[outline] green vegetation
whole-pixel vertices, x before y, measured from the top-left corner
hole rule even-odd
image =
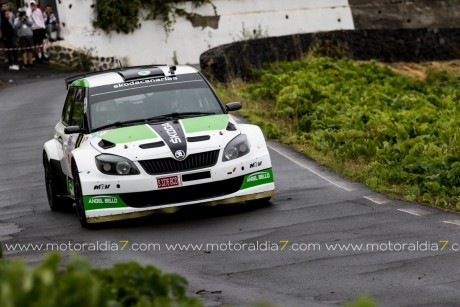
[[[163,273],[158,269],[152,266],[142,266],[135,262],[115,264],[113,267],[105,269],[94,269],[84,259],[75,257],[61,270],[61,260],[59,254],[50,254],[42,263],[35,268],[29,268],[21,261],[9,261],[0,259],[0,300],[2,307],[28,306],[45,307],[70,307],[74,306],[99,307],[106,306],[115,307],[128,306],[132,307],[175,306],[203,306],[197,298],[191,298],[186,295],[187,281],[179,275]]]
[[[216,7],[211,0],[136,0],[130,1],[108,0],[96,0],[93,7],[97,17],[93,21],[93,26],[103,30],[108,33],[112,31],[126,33],[130,33],[141,27],[140,17],[141,11],[148,13],[142,18],[146,20],[154,20],[161,16],[165,30],[168,34],[172,29],[177,17],[183,17],[189,20],[204,17],[195,13],[189,12],[182,8],[184,3],[192,2],[194,7],[197,8],[207,4],[212,6],[216,16],[217,14]]]
[[[250,118],[253,123],[261,126],[268,138],[277,139],[312,157],[321,163],[357,181],[362,181],[372,188],[396,197],[428,204],[451,210],[460,210],[460,75],[438,70],[429,70],[423,80],[417,80],[395,72],[374,62],[360,63],[345,59],[313,58],[302,61],[279,63],[254,72],[253,81],[247,84],[233,83],[220,90],[223,100],[240,100],[245,102],[242,115]]]

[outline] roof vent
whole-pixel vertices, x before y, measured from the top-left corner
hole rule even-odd
[[[136,68],[134,69],[129,69],[123,70],[118,72],[123,78],[126,81],[145,78],[161,77],[165,76],[162,69],[161,69],[157,67],[146,67],[143,69]]]

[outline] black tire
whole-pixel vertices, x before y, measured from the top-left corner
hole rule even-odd
[[[88,224],[86,215],[84,207],[82,191],[81,184],[77,167],[75,163],[73,161],[72,166],[73,183],[74,187],[74,194],[76,209],[77,216],[83,228],[89,228],[89,224]]]
[[[257,199],[246,201],[247,204],[254,205],[267,205],[269,202],[271,198],[272,197],[268,197],[264,198]]]
[[[45,182],[48,202],[49,206],[52,211],[67,211],[72,206],[73,202],[68,199],[64,199],[59,197],[58,192],[56,178],[50,163],[47,155],[45,151],[43,154],[43,162],[45,174]]]

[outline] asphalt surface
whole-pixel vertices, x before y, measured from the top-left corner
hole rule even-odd
[[[372,295],[381,306],[458,306],[460,301],[459,253],[451,249],[460,247],[452,243],[460,243],[460,219],[459,215],[404,202],[386,199],[361,185],[347,181],[331,173],[302,156],[276,143],[270,142],[277,192],[270,205],[261,207],[242,205],[209,208],[190,207],[171,215],[157,215],[147,219],[109,225],[103,229],[87,230],[80,227],[74,212],[54,213],[49,210],[46,199],[42,162],[42,144],[53,136],[53,127],[59,118],[66,93],[63,79],[46,79],[0,90],[0,129],[1,133],[0,160],[0,240],[3,244],[78,243],[118,243],[127,239],[129,243],[123,251],[81,251],[95,266],[108,266],[116,262],[136,260],[146,264],[153,264],[166,271],[179,273],[189,278],[191,294],[199,293],[207,306],[218,306],[225,303],[243,307],[262,300],[274,302],[280,306],[333,306],[365,293]],[[407,244],[404,251],[328,251],[326,244],[357,244],[380,243],[380,249],[403,248],[403,244],[431,242],[442,247],[440,240],[449,240],[443,251],[411,251]],[[229,243],[234,244],[234,249],[247,244],[259,242],[259,250],[229,251],[204,250],[168,251],[165,244],[184,243]],[[21,257],[31,264],[37,263],[46,253],[35,251],[5,251],[7,258]],[[133,251],[134,244],[158,243],[152,251]],[[293,251],[294,243],[318,244],[305,251]],[[283,250],[263,250],[263,243],[281,248],[286,240],[290,241]]]

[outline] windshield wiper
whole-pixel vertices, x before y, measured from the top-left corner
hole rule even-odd
[[[140,123],[147,123],[152,119],[133,119],[135,120],[121,121],[117,121],[113,123],[102,126],[95,129],[93,129],[93,132],[109,128],[117,128],[125,126],[127,126]],[[169,119],[167,118],[166,118],[164,119]]]
[[[167,116],[171,118],[177,118],[191,116],[209,115],[213,115],[216,113],[214,112],[175,112],[168,114],[167,114],[163,116]]]
[[[151,117],[144,120],[146,123],[154,121],[169,120],[173,119],[171,115],[159,115],[157,116]]]

